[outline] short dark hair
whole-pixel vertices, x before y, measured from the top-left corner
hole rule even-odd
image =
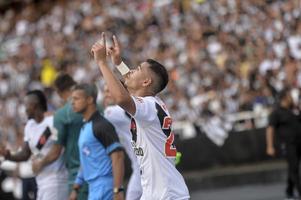
[[[84,91],[85,95],[88,97],[92,97],[93,99],[93,103],[95,103],[96,105],[97,97],[98,93],[97,88],[94,84],[90,84],[84,83],[82,84],[76,84],[72,89],[73,91],[77,90],[81,90]]]
[[[168,83],[169,79],[168,73],[166,69],[163,65],[156,61],[152,59],[147,59],[146,61],[150,66],[150,68],[159,79],[159,83],[157,88],[155,90],[156,94],[160,92],[165,88]]]
[[[26,96],[33,95],[37,98],[39,107],[45,112],[47,111],[47,99],[44,93],[40,90],[33,90],[28,92],[27,91]]]
[[[67,91],[65,90],[70,90],[76,83],[71,76],[65,73],[60,73],[62,74],[59,74],[56,78],[54,82],[54,87],[60,92]]]

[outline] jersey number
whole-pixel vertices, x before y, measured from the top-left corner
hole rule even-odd
[[[156,106],[158,113],[158,117],[160,121],[162,129],[162,130],[167,137],[167,139],[165,143],[165,155],[168,157],[175,157],[177,152],[176,148],[175,148],[173,143],[174,141],[174,133],[172,133],[171,129],[172,121],[171,117],[168,116],[161,107],[157,103]]]
[[[166,141],[165,144],[165,155],[169,157],[176,157],[177,153],[177,149],[174,147],[173,143],[175,139],[175,134],[174,136],[173,132],[170,132],[169,136],[168,136]],[[170,124],[169,126],[169,131],[170,129]],[[168,117],[163,118],[165,119]],[[170,116],[169,119],[171,120]]]

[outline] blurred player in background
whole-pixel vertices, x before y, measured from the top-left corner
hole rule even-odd
[[[105,85],[104,90],[104,108],[105,106],[104,114],[105,118],[109,120],[114,126],[119,138],[120,142],[124,148],[127,154],[131,161],[131,165],[132,173],[127,186],[126,195],[126,200],[140,200],[142,193],[141,180],[139,166],[137,162],[137,159],[132,148],[131,141],[131,134],[130,130],[131,124],[131,116],[124,111],[120,106],[116,105],[113,98],[112,98],[107,85]]]
[[[27,93],[24,101],[28,118],[24,131],[24,142],[21,150],[15,153],[1,147],[0,152],[4,157],[4,158],[11,161],[19,162],[28,160],[33,154],[33,159],[38,159],[49,152],[55,141],[57,136],[57,132],[53,125],[53,116],[44,116],[47,111],[47,101],[44,93],[38,90],[34,90]],[[63,200],[68,198],[67,175],[67,169],[66,171],[64,160],[61,154],[57,160],[49,165],[44,167],[36,176],[38,191],[37,200],[48,200],[61,199]]]
[[[280,140],[281,148],[282,152],[286,159],[288,166],[288,175],[287,182],[286,195],[288,199],[294,199],[294,189],[295,187],[300,197],[301,195],[301,185],[300,178],[299,167],[301,156],[301,127],[300,116],[295,115],[293,111],[293,100],[289,89],[285,89],[279,93],[279,104],[272,112],[269,117],[269,125],[266,131],[267,153],[270,156],[275,156],[276,152],[274,145],[275,145],[275,138]]]
[[[103,75],[106,83],[109,87],[110,92],[116,103],[132,116],[131,126],[132,140],[132,144],[139,163],[141,175],[141,184],[143,189],[142,200],[164,200],[168,199],[179,200],[189,199],[189,192],[182,176],[175,167],[175,159],[177,151],[173,144],[174,140],[174,135],[171,130],[172,120],[164,103],[156,95],[164,89],[168,82],[168,74],[165,68],[159,63],[150,59],[142,63],[135,69],[128,72],[125,66],[121,66],[120,48],[116,38],[113,35],[113,46],[107,49],[105,34],[102,33],[101,39],[93,45],[91,51],[98,66]],[[124,76],[127,89],[123,86],[107,65],[107,53],[114,57],[113,61],[118,67]]]
[[[54,162],[59,156],[64,148],[64,156],[68,173],[68,178],[69,192],[71,192],[73,184],[77,174],[80,165],[79,156],[78,141],[80,130],[83,124],[83,119],[81,115],[73,111],[70,99],[71,99],[72,88],[76,83],[70,75],[63,73],[57,76],[54,82],[54,86],[58,94],[65,103],[63,107],[57,110],[54,115],[54,125],[58,132],[58,137],[56,142],[53,146],[51,150],[43,159],[35,161],[33,164],[33,170],[37,172],[50,163]],[[88,187],[85,183],[78,192],[77,199],[80,200],[86,200],[88,196]]]
[[[100,114],[96,107],[97,91],[96,86],[87,84],[81,84],[75,86],[72,93],[72,106],[74,111],[83,115],[84,123],[81,129],[78,143],[80,156],[80,165],[81,167],[79,171],[69,199],[72,200],[76,200],[77,192],[81,185],[86,181],[89,185],[89,200],[124,200],[123,187],[124,165],[124,153],[113,125]]]

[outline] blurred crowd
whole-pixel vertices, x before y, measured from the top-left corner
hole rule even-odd
[[[170,82],[168,88],[162,95],[175,121],[186,120],[193,122],[202,117],[252,110],[256,107],[270,108],[274,103],[277,92],[287,86],[293,87],[298,91],[301,85],[301,6],[298,0],[285,1],[281,0],[164,0],[112,0],[108,1],[86,0],[59,0],[55,1],[24,1],[21,7],[7,9],[1,13],[0,31],[0,135],[7,138],[12,144],[19,144],[22,140],[23,127],[26,120],[24,108],[22,101],[27,90],[44,88],[50,101],[49,107],[52,111],[61,104],[51,86],[56,74],[62,71],[69,72],[77,82],[94,82],[101,87],[103,83],[98,68],[91,58],[90,47],[103,30],[110,35],[116,34],[122,45],[124,62],[134,67],[147,58],[154,58],[166,66],[170,74]]]

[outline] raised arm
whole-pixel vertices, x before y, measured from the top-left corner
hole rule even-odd
[[[107,57],[106,48],[106,40],[105,35],[106,34],[102,33],[102,37],[100,41],[96,42],[92,47],[91,51],[94,56],[94,59],[98,65],[101,72],[102,72],[104,79],[108,86],[110,90],[111,94],[114,99],[116,103],[129,113],[133,115],[135,114],[136,110],[135,104],[132,98],[129,93],[120,82],[109,67],[108,68],[106,55]]]

